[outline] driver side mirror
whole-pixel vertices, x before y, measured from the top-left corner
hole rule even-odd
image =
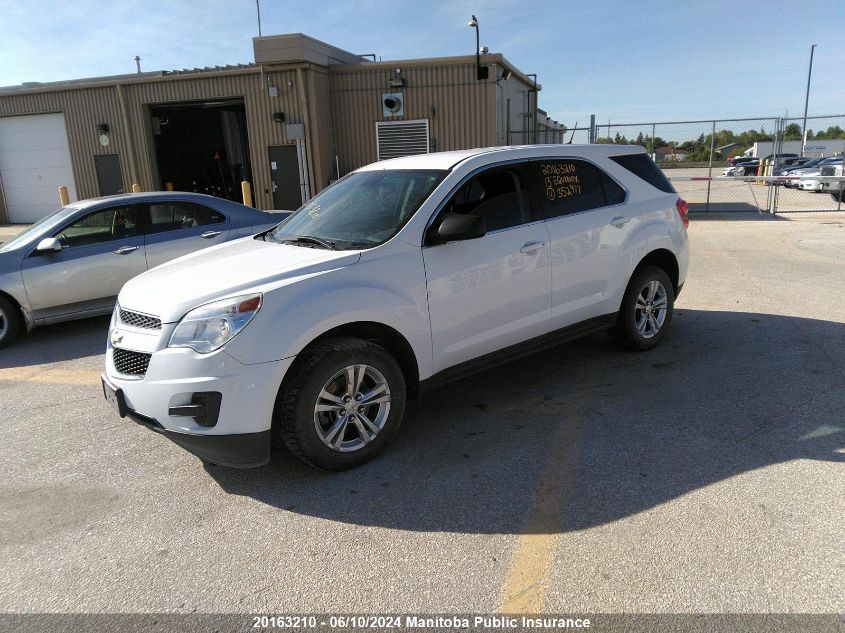
[[[461,214],[451,213],[444,216],[432,237],[434,243],[440,244],[452,241],[458,241],[481,238],[486,234],[486,226],[483,218],[479,216],[468,214]]]
[[[50,252],[58,252],[62,250],[62,246],[59,240],[54,237],[49,237],[41,240],[38,244],[36,248],[37,252],[45,253]]]

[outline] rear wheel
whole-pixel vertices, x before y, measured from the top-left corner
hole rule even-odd
[[[637,351],[644,351],[654,348],[662,341],[671,323],[674,304],[674,288],[668,276],[664,270],[655,266],[644,266],[637,270],[630,280],[622,301],[617,322],[611,332],[614,339],[623,347]]]
[[[274,418],[274,432],[290,451],[311,465],[328,470],[343,470],[365,463],[381,453],[398,430],[404,414],[406,391],[404,376],[398,364],[388,352],[376,344],[361,339],[338,337],[319,344],[311,350],[291,370],[290,378],[279,391]]]
[[[17,307],[5,297],[0,296],[0,349],[10,343],[16,338],[20,328],[20,315]]]

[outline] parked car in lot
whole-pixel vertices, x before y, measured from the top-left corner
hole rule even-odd
[[[781,153],[767,155],[761,159],[759,158],[738,160],[734,163],[733,167],[729,167],[724,170],[723,175],[730,176],[750,176],[757,175],[762,160],[764,164],[773,161],[775,171],[780,166],[788,165],[799,159],[798,155],[793,153]]]
[[[823,171],[828,167],[832,167],[843,164],[843,156],[826,158],[807,170],[802,170],[798,175],[802,176],[797,182],[797,188],[804,191],[820,192],[824,190],[819,176],[823,176]]]
[[[432,385],[568,339],[605,329],[630,350],[648,350],[661,343],[671,323],[674,302],[684,283],[688,263],[687,206],[641,146],[541,146],[436,153],[383,161],[357,170],[326,189],[274,229],[191,255],[140,275],[123,287],[111,322],[103,381],[104,395],[120,414],[163,434],[205,460],[229,466],[257,466],[269,461],[271,440],[282,442],[307,463],[326,469],[346,469],[377,456],[398,430],[408,399]]]
[[[838,201],[845,201],[842,194],[845,189],[845,184],[842,180],[834,181],[824,180],[820,182],[820,189],[821,191],[830,193],[833,198]],[[825,177],[843,177],[843,162],[842,157],[836,157],[841,159],[837,162],[832,162],[822,166],[820,172],[820,176]]]
[[[801,160],[776,171],[774,175],[781,176],[799,176],[805,171],[810,171],[818,164],[825,159],[820,157],[818,158],[809,158]],[[799,181],[792,179],[777,180],[776,182],[788,188],[797,188]]]
[[[118,292],[129,279],[158,265],[183,255],[272,227],[288,215],[267,213],[226,200],[195,193],[161,192],[157,193],[127,194],[80,201],[59,209],[0,246],[0,347],[9,343],[23,329],[111,312]]]

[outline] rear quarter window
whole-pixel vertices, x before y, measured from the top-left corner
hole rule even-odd
[[[677,192],[662,171],[648,155],[644,153],[637,153],[615,156],[611,156],[610,159],[648,183],[661,191],[668,193],[675,193]]]

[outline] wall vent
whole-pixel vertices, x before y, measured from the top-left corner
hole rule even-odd
[[[377,160],[383,160],[411,155],[429,154],[429,122],[427,118],[421,120],[376,122],[377,144]]]

